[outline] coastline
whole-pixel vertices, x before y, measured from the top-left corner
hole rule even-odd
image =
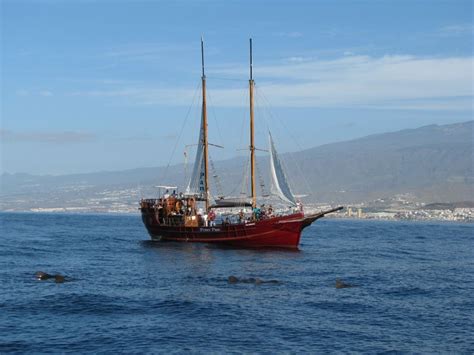
[[[334,213],[325,216],[325,219],[349,221],[379,221],[402,222],[429,222],[456,223],[469,224],[474,223],[474,211],[471,212],[470,218],[441,218],[434,216],[426,217],[426,215],[419,216],[413,215],[413,218],[403,218],[404,215],[395,216],[397,213],[381,211],[379,212],[372,212],[366,213],[361,216],[354,215],[350,216],[345,212]],[[122,210],[96,210],[70,207],[63,207],[59,208],[36,208],[28,210],[0,210],[0,214],[29,214],[62,215],[93,215],[116,216],[140,216],[138,208],[136,210],[132,209]],[[413,211],[404,211],[408,213]],[[314,208],[309,211],[313,212]]]

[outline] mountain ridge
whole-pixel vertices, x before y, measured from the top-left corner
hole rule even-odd
[[[280,154],[287,171],[289,180],[296,194],[310,194],[309,202],[345,203],[369,200],[399,194],[412,194],[413,198],[427,203],[474,200],[474,180],[473,167],[474,163],[473,140],[474,120],[446,125],[427,125],[418,128],[375,134],[346,141],[329,143],[300,151]],[[74,189],[80,189],[82,195],[93,194],[112,189],[135,189],[138,184],[140,192],[152,196],[157,192],[153,187],[159,183],[175,182],[182,188],[185,183],[183,176],[184,164],[177,164],[167,167],[147,167],[113,171],[59,175],[35,175],[23,173],[11,174],[5,173],[1,175],[1,198],[11,202],[15,200],[15,196],[35,200],[41,195],[66,190],[70,193],[66,196],[56,198],[59,202],[72,198]],[[248,160],[244,157],[236,157],[215,162],[216,170],[220,172],[221,180],[227,182],[222,188],[224,194],[239,193],[234,187],[242,184],[242,166]],[[260,180],[268,181],[268,156],[259,156],[257,162],[260,169]],[[164,170],[168,170],[168,177],[164,180]],[[1,209],[8,208],[7,203],[2,203]],[[214,181],[211,187],[216,188],[218,184]]]
[[[327,143],[304,149],[300,151],[293,151],[284,153],[280,155],[295,154],[338,144],[345,143],[353,143],[357,141],[369,139],[381,136],[385,136],[405,132],[415,131],[428,128],[436,128],[469,125],[471,130],[474,128],[474,120],[470,120],[457,123],[445,125],[433,124],[426,125],[415,128],[410,128],[387,132],[380,133],[376,133],[347,140],[344,140]],[[141,167],[122,169],[104,170],[100,170],[88,172],[84,172],[61,174],[34,174],[26,172],[18,172],[14,173],[6,172],[0,174],[0,177],[5,176],[17,176],[40,177],[76,176],[96,174],[124,172],[129,172],[138,170],[157,169],[162,169],[166,166],[150,166],[146,167]],[[217,161],[222,162],[231,161],[242,157],[236,156],[234,157]],[[170,168],[181,166],[184,164],[179,163],[170,165]]]

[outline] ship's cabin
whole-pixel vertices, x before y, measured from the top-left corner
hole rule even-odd
[[[140,203],[141,213],[152,217],[156,224],[171,226],[202,227],[208,227],[231,224],[241,224],[272,217],[274,213],[271,205],[266,206],[264,205],[253,209],[250,203],[236,200],[232,201],[221,199],[218,200],[206,210],[205,205],[205,199],[197,195],[188,195],[178,192],[177,188],[169,188],[157,199],[142,199]]]

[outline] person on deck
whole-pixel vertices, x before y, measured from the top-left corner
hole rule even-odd
[[[215,222],[216,215],[214,211],[212,210],[211,209],[208,213],[208,217],[209,223],[210,226],[214,226],[215,224],[214,220]]]
[[[254,219],[257,220],[261,219],[260,218],[261,212],[260,208],[256,207],[253,210]]]
[[[273,210],[272,205],[269,205],[268,209],[267,213],[268,211],[268,216],[271,217],[273,213]]]
[[[243,223],[244,219],[244,214],[243,210],[240,210],[239,215],[239,222],[240,224]]]
[[[297,200],[296,205],[297,212],[303,212],[303,206],[300,200]]]

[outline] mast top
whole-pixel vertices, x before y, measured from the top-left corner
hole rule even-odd
[[[204,63],[204,45],[203,38],[201,35],[201,51],[202,67],[202,76],[203,80],[205,78]]]
[[[253,81],[253,71],[252,54],[252,38],[249,39],[250,49],[250,80]]]

